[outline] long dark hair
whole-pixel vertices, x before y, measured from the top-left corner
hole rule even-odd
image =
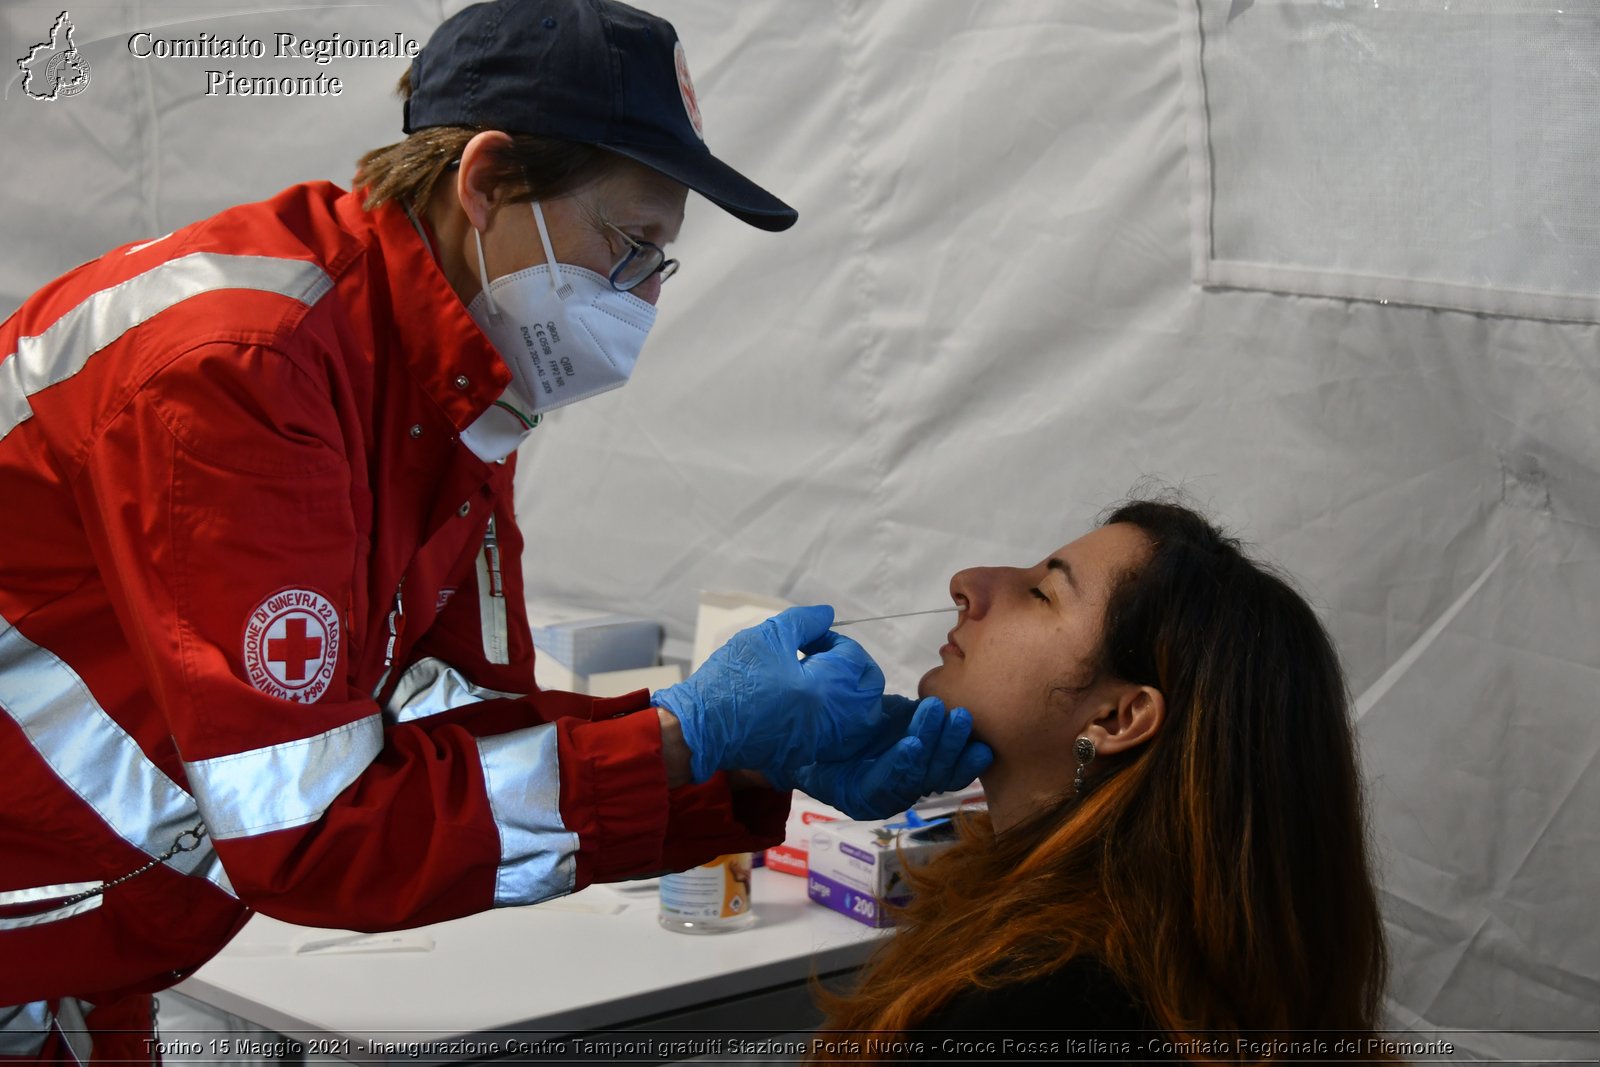
[[[1092,763],[1086,790],[995,836],[983,815],[969,821],[961,844],[913,877],[916,895],[901,917],[901,930],[870,962],[855,994],[822,999],[831,1010],[825,1031],[906,1030],[968,986],[997,986],[1045,975],[1080,955],[1100,960],[1145,1002],[1157,1024],[1180,1044],[1262,1031],[1340,1030],[1359,1038],[1377,1029],[1387,971],[1385,942],[1369,858],[1361,776],[1344,675],[1330,639],[1311,608],[1285,579],[1185,505],[1137,498],[1114,508],[1102,522],[1136,525],[1149,541],[1150,554],[1121,577],[1107,603],[1097,674],[1156,688],[1166,700],[1163,725],[1148,743]],[[1064,793],[1070,794],[1071,763],[1063,767]]]

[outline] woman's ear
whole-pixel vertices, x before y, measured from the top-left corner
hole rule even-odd
[[[1165,706],[1163,694],[1153,686],[1127,686],[1117,694],[1115,700],[1091,721],[1084,733],[1095,743],[1098,754],[1105,755],[1125,751],[1151,740],[1160,729],[1165,717]]]
[[[458,203],[472,228],[480,232],[486,231],[499,204],[499,190],[491,163],[494,152],[511,145],[510,135],[500,131],[483,131],[472,137],[464,148],[456,176],[456,194]]]

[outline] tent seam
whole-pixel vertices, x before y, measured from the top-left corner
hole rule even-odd
[[[887,520],[887,443],[883,437],[883,377],[876,372],[875,355],[882,345],[874,343],[871,327],[878,288],[877,272],[873,266],[874,229],[866,191],[867,177],[864,166],[866,124],[861,105],[864,96],[859,27],[861,5],[853,0],[835,0],[834,6],[843,39],[838,52],[841,58],[846,138],[850,145],[847,187],[854,231],[853,253],[858,262],[853,274],[860,280],[855,289],[859,336],[853,368],[863,382],[862,398],[866,424],[860,437],[867,447],[874,511],[868,535],[878,540],[877,564],[871,568],[874,584],[870,604],[888,605],[892,586],[886,576],[887,567],[895,558]]]

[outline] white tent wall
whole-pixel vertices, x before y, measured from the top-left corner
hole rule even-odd
[[[1194,123],[1193,4],[1165,0],[651,0],[684,38],[712,148],[797,206],[802,221],[785,235],[757,233],[693,197],[659,322],[629,387],[553,414],[521,453],[518,495],[531,595],[660,617],[675,640],[688,637],[701,589],[743,589],[870,615],[940,606],[952,571],[977,563],[1030,563],[1075,536],[1146,474],[1180,485],[1297,578],[1335,635],[1356,692],[1394,967],[1389,1006],[1395,1026],[1450,1033],[1459,1054],[1553,1059],[1595,1054],[1600,996],[1600,930],[1592,921],[1600,804],[1600,357],[1595,327],[1269,293],[1202,289],[1192,279],[1191,205],[1206,142]],[[45,104],[20,98],[14,78],[0,107],[6,167],[0,179],[0,307],[6,310],[73,263],[305,178],[347,181],[359,151],[399,138],[394,61],[236,61],[251,73],[336,72],[347,84],[341,97],[288,100],[203,98],[205,60],[134,60],[125,47],[132,31],[424,37],[457,3],[268,8],[131,1],[71,8],[94,81],[81,96]],[[857,631],[901,691],[932,663],[949,620],[931,616]],[[0,44],[14,57],[45,35],[59,8],[9,0],[0,13]],[[1498,1031],[1530,1028],[1590,1031],[1515,1039]]]

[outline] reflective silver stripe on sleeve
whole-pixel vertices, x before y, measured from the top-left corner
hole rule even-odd
[[[186,299],[212,290],[243,289],[276,293],[311,306],[332,288],[332,280],[317,264],[303,260],[261,256],[194,253],[160,264],[126,281],[93,294],[59,318],[40,335],[19,337],[16,350],[0,361],[0,440],[33,415],[27,398],[82,371],[89,359],[128,331]]]
[[[201,820],[196,800],[164,774],[100,705],[75,671],[52,652],[27,640],[7,619],[0,617],[0,707],[20,726],[39,755],[68,787],[89,805],[120,837],[154,859],[166,852],[181,833],[194,827]],[[204,878],[232,895],[232,888],[208,839],[193,851],[174,854],[165,865],[185,874]]]
[[[526,905],[571,892],[575,883],[575,859],[579,837],[564,826],[559,808],[559,773],[556,727],[548,724],[477,739],[490,802],[501,841],[501,861],[496,878],[495,903],[497,907]]]
[[[104,900],[104,894],[97,894],[72,904],[42,912],[20,916],[0,918],[0,930],[16,929],[60,921],[98,908]]]
[[[228,839],[309,824],[320,819],[337,796],[363,773],[383,747],[382,716],[375,714],[315,736],[271,746],[184,764],[189,780],[212,838]]]
[[[491,699],[519,697],[524,694],[509,693],[478,686],[467,679],[459,670],[434,657],[427,657],[411,665],[400,678],[385,708],[385,718],[392,723],[404,723],[428,717],[458,707]]]
[[[82,881],[77,882],[5,891],[0,891],[0,906],[6,906],[40,902],[56,899],[64,899],[92,889],[97,889],[105,883],[101,881]]]
[[[40,1001],[9,1007],[0,1007],[0,1055],[13,1056],[36,1056],[41,1052],[46,1039],[51,1030],[52,1016],[47,1001]]]
[[[65,900],[85,892],[101,890],[105,883],[101,881],[84,881],[0,892],[0,906],[9,906],[44,903],[53,900]],[[95,909],[103,900],[103,896],[98,892],[93,896],[49,910],[25,915],[0,918],[0,930],[22,928],[61,920]]]

